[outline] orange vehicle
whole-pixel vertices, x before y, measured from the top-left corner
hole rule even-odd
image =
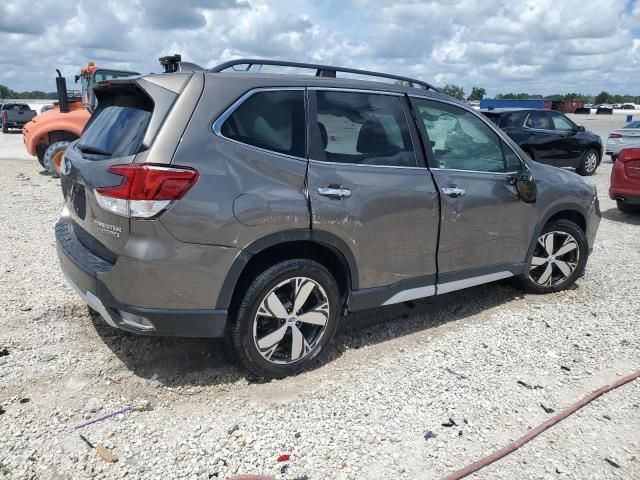
[[[58,70],[56,81],[58,100],[53,109],[39,115],[23,127],[23,141],[28,152],[32,155],[37,157],[42,166],[55,175],[59,174],[61,161],[68,144],[79,137],[96,106],[96,100],[93,90],[94,83],[106,80],[137,75],[137,72],[103,69],[97,67],[91,60],[87,66],[81,69],[80,75],[75,75],[75,82],[81,81],[81,91],[67,91],[65,79]]]

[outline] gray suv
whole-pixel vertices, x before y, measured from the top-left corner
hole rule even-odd
[[[100,104],[80,138],[68,148],[62,165],[63,213],[56,227],[58,258],[69,283],[110,326],[139,334],[228,338],[244,368],[261,377],[283,377],[308,367],[330,343],[343,313],[441,294],[513,276],[528,292],[543,293],[566,289],[583,273],[601,219],[595,185],[572,172],[536,163],[484,116],[420,81],[392,75],[317,65],[238,59],[205,72],[159,74],[105,81],[94,87]],[[264,65],[313,69],[316,75],[267,74],[254,71]],[[344,72],[376,80],[336,78]]]

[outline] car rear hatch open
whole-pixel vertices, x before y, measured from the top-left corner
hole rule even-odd
[[[111,263],[115,263],[129,237],[131,222],[141,218],[146,219],[153,218],[170,202],[160,203],[156,199],[158,192],[166,196],[167,184],[164,172],[168,168],[154,165],[150,153],[156,136],[180,93],[160,86],[152,76],[149,80],[138,78],[102,82],[95,87],[98,106],[83,132],[82,136],[67,149],[61,168],[61,181],[65,204],[63,214],[69,216],[69,227],[81,243],[99,257]],[[150,194],[148,190],[149,181],[156,190]],[[169,179],[169,189],[176,184]],[[157,163],[168,163],[165,157]],[[174,176],[180,177],[181,173],[177,171]],[[164,152],[170,157],[173,152]],[[184,84],[189,79],[185,75]]]

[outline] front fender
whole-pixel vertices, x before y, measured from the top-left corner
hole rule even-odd
[[[86,109],[81,109],[73,110],[67,113],[61,113],[57,108],[38,115],[31,121],[27,123],[23,129],[23,142],[28,153],[34,156],[36,155],[36,146],[40,144],[49,145],[49,134],[55,131],[61,131],[68,132],[78,137],[80,136],[91,115]]]

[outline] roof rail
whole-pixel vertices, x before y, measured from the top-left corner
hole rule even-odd
[[[439,91],[436,87],[426,82],[408,77],[378,72],[356,69],[315,64],[273,60],[247,59],[237,59],[220,64],[210,69],[209,72],[221,72],[233,67],[240,65],[245,65],[248,67],[243,71],[248,71],[255,65],[261,66],[265,65],[300,68],[305,69],[316,70],[315,76],[336,78],[336,73],[338,72],[398,80],[405,82],[411,87],[418,86],[428,90]]]

